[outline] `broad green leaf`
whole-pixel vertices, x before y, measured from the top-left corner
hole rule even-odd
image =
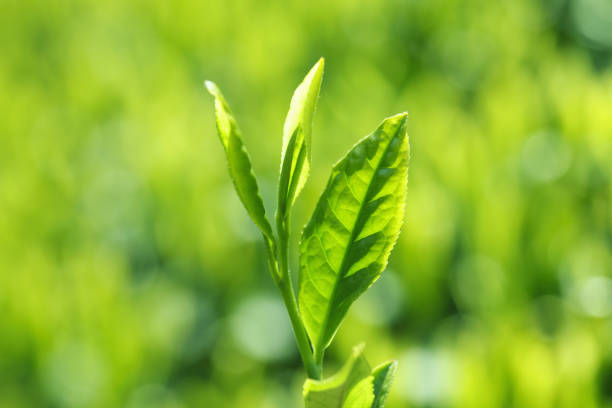
[[[349,392],[341,408],[371,408],[375,397],[373,386],[374,377],[370,375],[358,382]]]
[[[300,245],[300,269],[299,310],[314,350],[315,359],[321,359],[324,351],[331,341],[351,304],[362,293],[378,278],[387,263],[388,257],[397,239],[403,219],[406,193],[409,156],[409,143],[406,131],[407,113],[402,113],[384,120],[376,130],[356,144],[348,154],[334,166],[328,183],[317,204],[311,219],[304,229]]]
[[[303,187],[308,177],[311,153],[311,135],[312,121],[322,80],[324,65],[324,61],[322,57],[312,68],[294,92],[284,126],[283,133],[283,144],[282,148],[278,197],[278,209],[280,218],[284,219]]]
[[[206,81],[205,85],[210,94],[215,97],[216,123],[218,134],[225,150],[230,174],[234,185],[240,199],[254,223],[259,227],[266,238],[266,243],[271,246],[275,245],[271,226],[266,216],[263,201],[260,195],[257,181],[252,168],[250,157],[243,142],[240,130],[228,105],[217,85],[210,81]]]
[[[351,356],[339,372],[327,379],[323,380],[319,380],[307,379],[303,388],[303,395],[305,403],[305,408],[320,408],[341,407],[351,389],[356,384],[371,374],[370,367],[363,355],[364,346],[361,345],[354,348]]]
[[[397,361],[389,361],[378,366],[371,372],[374,379],[373,383],[374,393],[375,397],[371,407],[374,408],[383,408],[385,404],[386,399],[389,392],[397,370]]]

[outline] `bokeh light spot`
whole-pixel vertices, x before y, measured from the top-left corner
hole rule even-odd
[[[230,328],[237,344],[243,352],[258,360],[268,361],[285,359],[294,352],[294,342],[287,313],[281,300],[276,296],[258,294],[250,297],[240,303],[230,319]]]

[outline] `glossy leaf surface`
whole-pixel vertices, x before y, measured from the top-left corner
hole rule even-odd
[[[374,394],[373,384],[374,376],[369,375],[358,382],[349,392],[341,408],[371,408],[375,397]]]
[[[384,120],[378,128],[355,145],[342,160],[335,165],[327,185],[318,202],[312,217],[303,232],[300,247],[300,269],[299,310],[314,350],[315,359],[321,358],[324,350],[330,343],[349,307],[379,276],[385,267],[391,250],[397,239],[403,219],[406,193],[409,155],[409,144],[406,129],[407,113],[402,113]]]
[[[294,92],[284,126],[283,133],[283,142],[281,160],[281,172],[278,193],[278,210],[281,218],[284,218],[305,184],[309,173],[311,152],[311,134],[312,122],[322,80],[324,65],[322,57],[312,68]]]
[[[206,81],[205,85],[210,94],[215,97],[216,123],[218,134],[224,148],[231,178],[240,199],[254,223],[258,226],[266,238],[267,243],[271,246],[274,242],[271,226],[266,216],[263,201],[260,195],[257,181],[252,168],[250,157],[245,147],[240,130],[228,105],[217,85],[210,81]]]
[[[362,380],[371,375],[370,367],[363,355],[363,350],[364,346],[361,345],[354,348],[351,356],[339,372],[333,376],[324,380],[319,380],[307,379],[303,388],[303,392],[305,408],[319,408],[342,407],[345,400],[351,389]]]
[[[372,404],[372,408],[383,408],[395,376],[397,369],[397,361],[390,361],[380,365],[373,370],[372,375],[374,379],[373,383],[374,399]]]

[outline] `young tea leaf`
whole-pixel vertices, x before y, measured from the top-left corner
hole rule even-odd
[[[389,361],[378,366],[371,372],[374,379],[373,383],[374,395],[374,400],[371,407],[374,408],[383,408],[385,404],[387,396],[389,392],[397,370],[397,361]]]
[[[386,119],[374,132],[357,143],[347,155],[334,166],[328,183],[317,204],[311,219],[303,231],[300,247],[300,268],[299,309],[314,350],[315,360],[320,361],[324,351],[331,341],[349,307],[379,276],[385,267],[391,250],[397,239],[403,219],[406,193],[409,155],[409,143],[406,131],[407,113],[402,113]]]
[[[305,408],[318,408],[341,407],[350,391],[354,386],[367,377],[371,377],[370,367],[363,355],[364,346],[360,345],[354,348],[351,356],[339,372],[325,380],[319,380],[307,379],[303,388],[303,395],[305,403]]]
[[[305,184],[309,172],[311,151],[311,133],[312,121],[322,80],[324,65],[324,61],[322,57],[312,68],[294,92],[284,126],[283,133],[283,142],[281,158],[280,175],[278,194],[278,211],[280,219],[284,220],[289,210]]]
[[[235,119],[225,99],[216,84],[206,80],[205,85],[210,94],[214,96],[215,100],[216,121],[217,131],[224,148],[231,178],[240,199],[254,223],[260,228],[266,239],[266,243],[270,246],[274,246],[274,238],[271,226],[266,216],[263,201],[260,195],[256,178],[253,172],[250,157],[243,142],[241,134]]]
[[[373,384],[374,377],[370,375],[358,382],[349,392],[341,408],[371,408],[375,397],[374,395]]]

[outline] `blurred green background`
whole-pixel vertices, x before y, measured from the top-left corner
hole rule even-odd
[[[273,214],[282,125],[293,90],[319,56],[326,57],[326,71],[314,126],[312,175],[294,211],[295,243],[327,179],[331,165],[385,117],[408,109],[412,151],[406,222],[387,271],[351,311],[326,357],[326,374],[332,373],[361,340],[372,365],[396,357],[400,368],[387,407],[612,407],[612,4],[609,0],[253,1],[4,1],[0,2],[0,352],[0,407],[116,407],[139,408],[237,407],[299,407],[303,371],[280,298],[267,271],[263,247],[233,191],[215,129],[212,99],[203,90],[203,79],[214,79],[224,92],[242,128],[269,211]]]

